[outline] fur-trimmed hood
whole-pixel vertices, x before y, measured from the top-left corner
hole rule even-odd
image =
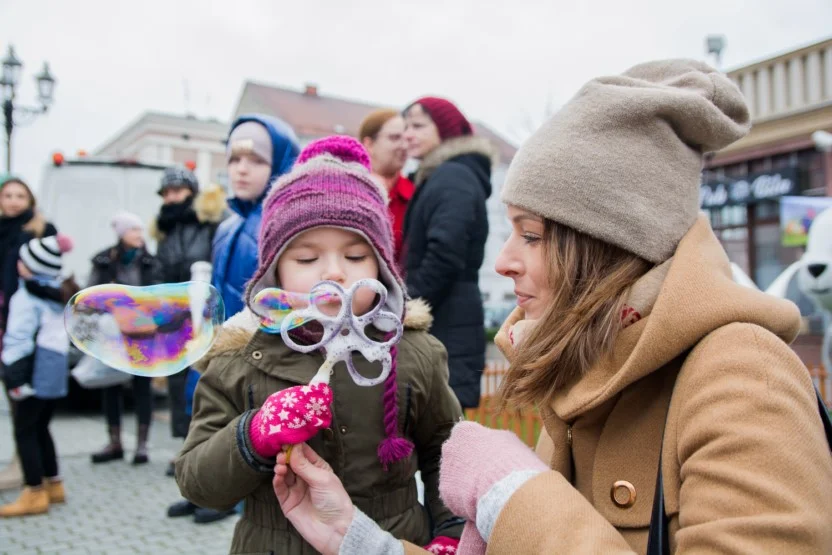
[[[23,226],[23,230],[33,234],[37,238],[42,238],[45,234],[48,223],[44,216],[37,210],[35,210],[32,219]]]
[[[478,154],[490,160],[492,169],[499,163],[499,154],[497,149],[486,137],[470,136],[464,136],[446,140],[426,156],[415,175],[414,183],[417,187],[426,181],[441,164],[457,157],[468,154]]]
[[[208,363],[212,358],[243,349],[250,341],[259,327],[260,322],[258,318],[248,307],[225,322],[216,341],[208,353],[193,366],[202,373],[207,367]],[[420,298],[407,301],[404,324],[405,330],[420,331],[429,331],[433,321],[430,306]]]
[[[195,198],[193,204],[193,208],[200,223],[218,224],[223,220],[228,208],[225,191],[218,185],[211,185],[199,192]],[[149,233],[151,237],[157,241],[161,241],[166,236],[158,229],[156,217],[149,224]]]

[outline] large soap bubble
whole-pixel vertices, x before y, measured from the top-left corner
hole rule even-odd
[[[71,341],[82,351],[115,369],[139,376],[168,376],[184,370],[205,355],[217,337],[224,321],[224,305],[221,297],[215,288],[205,282],[186,282],[140,287],[111,284],[97,286],[82,290],[71,299],[65,309],[65,325]]]

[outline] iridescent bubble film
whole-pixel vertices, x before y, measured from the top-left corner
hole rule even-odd
[[[280,333],[283,320],[293,311],[305,308],[314,305],[322,305],[339,301],[339,297],[331,292],[296,293],[277,288],[266,288],[256,295],[253,304],[253,310],[261,319],[261,326],[264,331],[274,334]],[[289,325],[289,330],[302,326],[314,318],[295,317]]]
[[[225,317],[222,298],[214,287],[205,282],[187,282],[143,287],[135,287],[112,284],[95,286],[81,291],[70,300],[65,309],[65,325],[71,341],[83,352],[96,358],[112,368],[135,375],[152,377],[172,375],[190,366],[208,352],[219,333]]]

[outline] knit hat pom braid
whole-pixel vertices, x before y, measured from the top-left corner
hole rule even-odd
[[[56,237],[57,244],[62,254],[68,253],[72,251],[74,247],[74,243],[70,236],[60,233],[58,233]]]
[[[351,137],[343,136],[331,136],[310,143],[300,154],[295,164],[300,165],[317,156],[328,154],[346,163],[357,163],[363,166],[367,171],[371,171],[371,163],[368,154],[361,144]]]
[[[378,449],[378,457],[382,464],[384,470],[388,470],[391,464],[409,458],[413,452],[414,444],[407,439],[400,436],[398,429],[398,397],[397,374],[397,344],[391,348],[392,365],[390,373],[385,381],[383,394],[385,439],[380,442]],[[390,340],[392,333],[387,336],[385,340]]]
[[[384,469],[388,470],[391,464],[410,458],[415,445],[407,439],[400,436],[398,428],[398,395],[397,372],[397,348],[395,344],[391,349],[392,364],[390,373],[384,383],[383,401],[384,405],[384,422],[385,437],[378,446],[378,457]],[[330,155],[345,163],[356,163],[361,165],[369,171],[371,167],[369,157],[362,145],[350,137],[340,136],[332,136],[309,144],[298,157],[297,164],[302,164],[311,159],[323,155]],[[391,338],[393,334],[388,334],[386,341]]]

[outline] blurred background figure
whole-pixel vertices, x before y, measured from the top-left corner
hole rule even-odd
[[[93,258],[89,286],[105,284],[118,284],[134,286],[145,286],[163,283],[162,267],[157,258],[150,254],[145,247],[144,225],[138,216],[129,212],[120,212],[113,217],[111,224],[119,240],[115,245],[104,250]],[[109,442],[102,450],[92,455],[91,459],[94,464],[104,463],[125,458],[121,440],[122,394],[122,384],[103,388],[103,407],[107,423]],[[132,376],[132,387],[138,419],[137,445],[133,460],[134,465],[149,463],[147,443],[151,421],[152,405],[151,377]]]
[[[64,326],[63,311],[64,305],[79,289],[73,278],[62,278],[62,255],[72,250],[72,242],[66,235],[32,239],[19,249],[18,270],[22,281],[38,283],[41,287],[36,295],[24,286],[19,287],[10,300],[9,307],[10,322],[2,350],[2,361],[5,367],[4,380],[7,390],[16,403],[14,418],[15,440],[25,478],[25,487],[16,501],[0,508],[0,517],[12,517],[46,513],[51,504],[63,503],[65,499],[63,481],[59,474],[55,445],[49,429],[58,399],[66,396],[68,389],[68,360],[69,340]]]
[[[407,158],[407,149],[404,137],[405,124],[404,119],[398,111],[391,109],[380,109],[371,113],[362,121],[359,131],[359,139],[371,157],[372,177],[385,186],[388,193],[389,202],[388,206],[393,226],[394,236],[395,260],[402,267],[402,253],[404,241],[403,230],[406,211],[414,192],[414,184],[402,174]]]
[[[280,119],[255,114],[241,117],[234,124],[228,139],[227,148],[228,173],[233,196],[228,202],[233,214],[219,226],[213,245],[213,272],[212,283],[222,295],[225,304],[226,320],[243,309],[243,294],[245,286],[257,268],[257,248],[263,201],[272,183],[281,175],[290,170],[299,151],[297,140],[291,128]]]
[[[0,184],[0,349],[7,325],[10,299],[16,291],[19,285],[18,262],[20,248],[31,239],[56,235],[57,231],[37,210],[36,199],[28,185],[21,178],[7,177]],[[0,490],[17,488],[23,483],[23,476],[18,457],[16,454],[11,462],[0,471]],[[14,412],[16,403],[9,398],[10,409]]]
[[[157,256],[165,283],[175,283],[189,281],[191,276],[191,266],[196,262],[206,262],[211,260],[212,245],[215,234],[227,207],[223,190],[218,186],[211,186],[201,191],[195,174],[186,168],[172,167],[165,170],[158,193],[163,203],[158,214],[151,227],[151,235],[157,242]],[[186,412],[185,386],[187,370],[167,377],[172,437],[185,439],[191,419]],[[167,470],[167,476],[173,476],[173,462]]]
[[[434,319],[431,331],[445,346],[449,354],[450,384],[464,409],[479,406],[481,377],[485,364],[484,314],[479,284],[479,270],[483,262],[489,228],[486,201],[491,194],[491,172],[496,156],[495,149],[487,139],[473,136],[473,127],[456,106],[446,99],[424,96],[405,109],[405,136],[409,155],[421,162],[414,179],[416,190],[408,208],[404,226],[406,283],[410,296],[422,298],[430,304]]]

